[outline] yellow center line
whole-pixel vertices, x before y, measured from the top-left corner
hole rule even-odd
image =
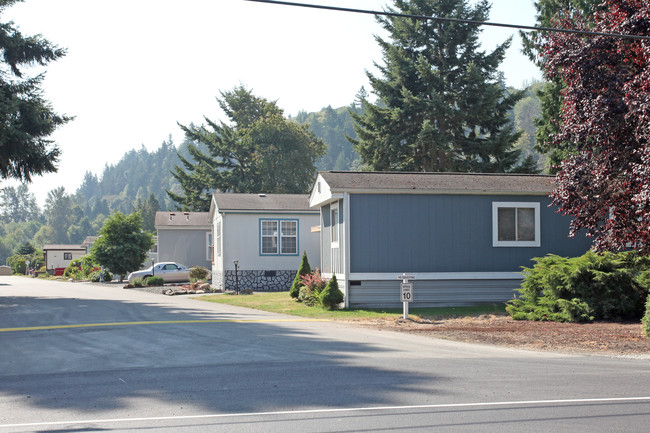
[[[60,325],[53,325],[26,327],[4,328],[0,328],[0,332],[32,331],[37,330],[46,330],[74,328],[95,327],[124,326],[142,325],[163,324],[180,324],[203,323],[262,323],[285,322],[326,322],[326,319],[318,319],[298,318],[296,319],[215,319],[191,320],[148,321],[126,322],[99,323]]]

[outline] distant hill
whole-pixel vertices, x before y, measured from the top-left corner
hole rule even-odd
[[[353,105],[334,109],[330,106],[324,108],[317,112],[312,113],[300,112],[294,119],[296,122],[308,125],[315,135],[323,140],[327,145],[327,154],[322,157],[316,164],[318,170],[354,170],[359,168],[360,164],[360,157],[345,136],[356,138],[356,134],[353,127],[353,122],[350,112],[351,110],[359,113],[360,109]]]
[[[170,172],[175,166],[180,164],[179,154],[188,156],[187,146],[184,142],[178,149],[173,145],[171,138],[163,142],[157,150],[150,152],[143,146],[140,150],[132,150],[126,153],[119,162],[114,165],[106,165],[100,177],[87,172],[81,185],[76,191],[73,200],[87,209],[86,214],[93,218],[97,215],[91,210],[98,206],[107,207],[109,211],[116,210],[125,213],[130,213],[135,202],[139,198],[144,201],[152,192],[160,204],[162,209],[174,209],[173,203],[165,193],[165,189],[175,190],[179,188],[175,179],[171,176]]]

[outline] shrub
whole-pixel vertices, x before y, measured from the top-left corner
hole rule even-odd
[[[643,305],[650,288],[650,260],[644,256],[639,256],[633,252],[596,254],[588,251],[583,257],[567,258],[551,255],[533,259],[536,263],[533,268],[523,268],[524,279],[519,290],[520,298],[508,302],[507,310],[512,317],[518,319],[563,321],[622,320],[639,320],[643,312]]]
[[[332,277],[326,286],[320,294],[321,305],[325,308],[329,309],[333,309],[337,308],[340,303],[344,301],[344,295],[340,290],[338,286],[337,280],[335,275],[332,275]]]
[[[314,272],[303,275],[300,276],[301,280],[301,287],[308,287],[312,292],[316,294],[320,294],[327,284],[327,281],[323,280],[320,273],[316,268]]]
[[[84,275],[90,277],[98,270],[99,266],[94,260],[93,256],[90,254],[82,256],[79,260],[75,261],[78,262],[81,269]]]
[[[135,278],[134,280],[133,278],[132,285],[135,287],[142,287],[144,286],[144,282],[142,278]]]
[[[67,278],[72,278],[76,280],[84,278],[84,274],[81,268],[81,260],[76,259],[72,261],[64,271],[63,276]]]
[[[12,269],[15,274],[24,275],[26,272],[26,260],[22,258],[19,258],[15,260],[9,265],[13,268]]]
[[[297,299],[299,298],[299,294],[302,283],[301,276],[303,276],[311,273],[311,268],[307,256],[306,251],[304,251],[299,269],[297,272],[290,289],[289,293],[292,298]]]
[[[147,286],[163,286],[164,284],[164,279],[161,277],[157,276],[153,276],[148,278],[147,278],[145,282]]]
[[[647,298],[645,306],[645,313],[642,319],[642,330],[643,334],[646,338],[650,339],[650,294]]]
[[[189,274],[190,280],[191,282],[202,281],[206,281],[208,278],[210,271],[207,269],[203,267],[197,266],[195,266],[190,269]]]
[[[311,287],[307,286],[301,286],[299,293],[298,300],[302,302],[307,306],[312,307],[321,305],[321,301],[319,295],[312,291]]]
[[[96,270],[90,274],[88,278],[93,282],[100,282],[100,276],[102,275],[102,271],[100,270]],[[103,280],[104,282],[108,282],[112,281],[114,275],[107,270],[103,270]]]

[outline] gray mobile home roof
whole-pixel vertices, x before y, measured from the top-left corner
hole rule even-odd
[[[539,194],[552,192],[554,185],[554,177],[546,175],[514,174],[485,174],[463,173],[421,173],[399,172],[355,172],[327,171],[318,173],[325,181],[333,192],[355,191],[382,192],[395,192],[406,191],[464,193],[532,193]]]
[[[254,194],[232,193],[213,193],[213,199],[220,213],[221,212],[246,211],[309,211],[313,212],[309,205],[309,196],[306,194]]]
[[[156,212],[155,221],[155,228],[174,228],[185,227],[185,228],[211,226],[208,212],[186,212],[179,211],[175,212]]]
[[[44,252],[46,250],[52,251],[56,250],[65,251],[85,251],[85,250],[82,246],[78,245],[64,244],[46,244],[43,248]]]

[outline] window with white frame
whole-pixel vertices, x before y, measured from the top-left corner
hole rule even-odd
[[[338,203],[333,203],[330,208],[331,222],[331,242],[333,247],[338,247],[339,239],[339,210]]]
[[[263,255],[298,255],[298,220],[278,220],[262,219],[260,222],[260,253]]]
[[[281,235],[280,240],[281,250],[281,254],[297,254],[298,250],[297,239],[297,220],[288,220],[280,222],[281,228]]]
[[[536,202],[493,202],[492,206],[493,220],[493,247],[538,247],[541,245],[540,236],[540,203]]]

